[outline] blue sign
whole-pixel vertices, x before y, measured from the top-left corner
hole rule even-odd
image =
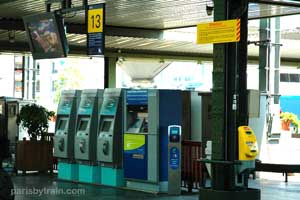
[[[128,90],[126,91],[127,101],[127,105],[147,105],[148,103],[148,91],[146,90]]]
[[[102,55],[104,54],[105,44],[105,4],[96,4],[94,5],[89,5],[87,10],[86,11],[86,24],[88,24],[87,29],[87,54],[90,55]]]
[[[123,164],[124,170],[124,174],[125,178],[133,179],[146,180],[147,180],[148,176],[148,170],[147,143],[147,139],[145,135],[125,134],[124,135],[124,157],[123,155],[124,160]]]
[[[169,165],[171,169],[175,170],[179,168],[180,164],[180,156],[179,152],[180,153],[178,148],[176,147],[172,147],[170,150],[169,155],[170,153],[169,161]]]

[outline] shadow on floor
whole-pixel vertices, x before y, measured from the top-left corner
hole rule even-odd
[[[25,175],[26,176],[21,175],[13,177],[13,180],[15,188],[16,200],[54,200],[58,199],[91,200],[147,200],[155,199],[168,200],[199,200],[197,193],[190,194],[183,192],[181,196],[158,195],[116,188],[86,184],[79,184],[62,181],[58,181],[55,176],[35,174]],[[300,199],[300,183],[291,182],[287,183],[283,181],[259,180],[250,180],[249,186],[253,188],[261,188],[261,200],[295,200]]]
[[[194,193],[190,194],[183,192],[183,196],[176,196],[158,195],[134,191],[122,189],[118,189],[110,187],[101,186],[97,186],[89,184],[79,184],[62,181],[57,180],[55,176],[45,175],[33,174],[31,175],[22,175],[13,177],[15,197],[16,200],[32,200],[30,199],[39,200],[54,200],[58,199],[91,200],[97,199],[106,200],[149,200],[153,199],[172,200],[191,200],[198,199],[198,195]]]

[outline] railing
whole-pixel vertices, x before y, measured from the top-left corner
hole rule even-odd
[[[203,174],[204,176],[205,167],[203,163],[197,162],[201,157],[202,159],[202,146],[201,142],[189,141],[182,141],[182,187],[183,187],[187,188],[190,193],[193,189],[199,189],[203,182]]]
[[[54,133],[48,133],[44,136],[46,136],[46,141],[51,141],[54,146],[54,139],[53,141],[54,136]],[[53,157],[53,170],[57,170],[58,163],[58,159],[55,157]]]

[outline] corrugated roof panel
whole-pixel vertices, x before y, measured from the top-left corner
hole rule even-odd
[[[135,27],[150,28],[154,28],[158,29],[194,26],[198,23],[203,22],[212,21],[212,16],[207,16],[206,9],[207,0],[157,0],[153,1],[145,0],[110,0],[106,2],[107,13],[106,11],[106,24],[116,26]],[[12,0],[11,2],[0,4],[0,17],[13,18],[20,18],[26,15],[45,12],[45,0]],[[274,6],[262,4],[251,3],[249,7],[249,18],[255,18],[287,14],[296,14],[300,13],[300,8],[283,6]],[[81,12],[71,13],[67,15],[66,21],[80,23],[84,23],[84,13],[82,10]],[[82,4],[82,0],[72,0],[73,6],[79,6]],[[89,0],[90,5],[104,1],[93,0]],[[53,8],[57,9],[61,6],[58,4],[54,4]]]

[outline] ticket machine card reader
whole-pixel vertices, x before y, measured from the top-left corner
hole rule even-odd
[[[169,141],[172,143],[179,143],[180,141],[181,131],[181,127],[179,126],[169,126]]]
[[[145,119],[143,118],[136,118],[134,121],[129,127],[127,131],[127,133],[138,133],[145,132],[143,127],[145,126]]]
[[[181,191],[181,126],[177,125],[171,125],[169,126],[168,127],[168,139],[169,137],[168,147],[168,194],[175,195],[180,195]]]
[[[258,147],[256,137],[252,129],[248,126],[240,126],[238,129],[239,148],[239,160],[244,161],[248,161],[255,160],[255,159],[258,154]]]
[[[77,133],[77,137],[79,140],[79,149],[82,154],[86,153],[87,149],[87,143],[86,145],[87,139],[89,136],[88,125],[89,127],[89,120],[87,119],[82,118],[78,124]]]
[[[57,127],[56,136],[59,137],[57,143],[58,143],[57,146],[59,151],[64,152],[64,151],[68,144],[68,141],[65,136],[68,134],[68,120],[69,122],[68,118],[64,117],[62,117],[58,120],[57,124],[58,123]]]
[[[113,129],[114,119],[112,118],[107,117],[103,119],[100,124],[100,132],[98,142],[98,160],[104,162],[112,162],[113,160]]]

